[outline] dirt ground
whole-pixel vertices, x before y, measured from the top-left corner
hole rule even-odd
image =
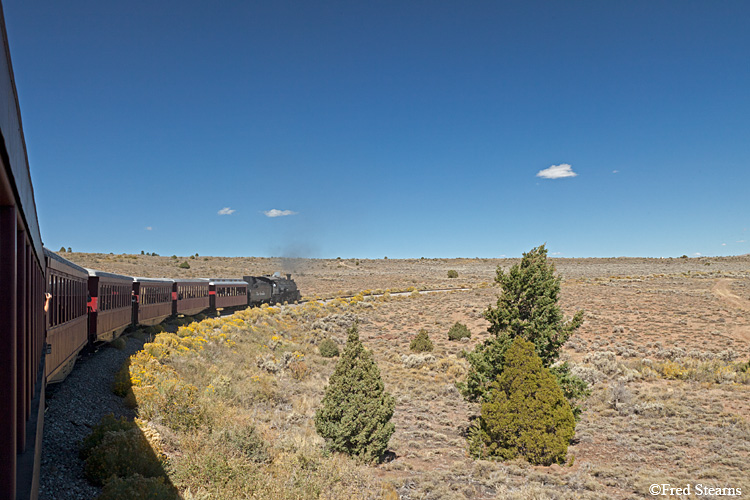
[[[565,466],[532,467],[520,462],[500,463],[471,460],[467,455],[465,434],[471,418],[479,413],[479,407],[463,401],[454,384],[466,374],[467,365],[460,354],[488,337],[483,311],[496,301],[499,290],[493,283],[497,267],[510,268],[518,259],[305,260],[288,259],[134,256],[72,253],[62,255],[84,266],[129,275],[152,277],[231,277],[280,271],[291,272],[305,297],[329,297],[366,291],[466,287],[470,290],[392,298],[361,309],[360,335],[377,360],[387,388],[398,400],[393,421],[397,429],[390,443],[392,459],[378,467],[375,473],[393,484],[401,498],[648,498],[651,483],[750,489],[750,385],[734,383],[730,377],[711,382],[648,375],[653,362],[687,359],[721,362],[750,359],[750,256],[678,259],[552,259],[563,278],[561,306],[568,317],[583,308],[585,322],[565,346],[564,357],[592,375],[592,389]],[[420,328],[426,329],[436,347],[429,358],[410,358],[409,343]],[[466,324],[473,334],[467,342],[448,341],[447,331],[456,320]],[[191,269],[179,269],[178,263],[189,261]],[[448,278],[448,270],[456,270],[458,278]],[[617,389],[623,398],[612,397]]]
[[[60,255],[84,267],[133,276],[181,278],[199,277],[212,278],[270,274],[274,272],[291,273],[306,296],[326,296],[341,292],[383,289],[429,288],[452,287],[465,284],[473,286],[494,282],[497,267],[509,268],[521,259],[316,259],[293,259],[247,257],[161,256],[118,254],[74,253],[60,253]],[[564,280],[587,280],[608,278],[635,279],[654,276],[721,277],[746,277],[750,270],[750,255],[731,257],[672,258],[591,258],[577,259],[551,258]],[[741,286],[739,295],[750,300],[750,286]],[[447,277],[447,270],[455,270],[459,277],[452,279]],[[186,261],[190,266],[187,270],[178,266]]]
[[[750,341],[750,255],[736,257],[651,259],[647,258],[552,259],[563,280],[562,305],[566,311],[585,310],[585,322],[570,344],[572,358],[591,349],[611,350],[624,357],[648,356],[662,349],[681,348],[689,352],[694,350],[717,352],[730,348],[747,357]],[[61,255],[82,266],[131,276],[180,278],[197,277],[236,277],[265,274],[278,271],[291,273],[305,298],[323,298],[353,294],[366,290],[372,291],[469,287],[481,290],[487,287],[492,290],[498,266],[507,269],[519,259],[286,259],[243,257],[157,257],[138,255],[64,253]],[[482,330],[481,313],[492,301],[497,290],[487,292],[478,300],[468,301],[473,317],[467,318],[465,313],[450,311],[451,319],[472,321],[475,330]],[[456,270],[458,278],[448,278],[448,270]],[[189,262],[190,269],[178,268],[181,262]]]
[[[397,430],[391,444],[397,459],[383,467],[383,476],[399,479],[406,486],[399,490],[403,498],[452,498],[456,488],[467,498],[495,498],[506,486],[538,483],[539,496],[508,496],[512,498],[623,498],[647,498],[649,485],[663,482],[719,485],[723,487],[749,487],[746,475],[750,461],[750,391],[747,385],[708,384],[679,380],[627,378],[628,366],[645,358],[675,357],[669,349],[682,348],[687,355],[699,357],[731,350],[733,359],[750,359],[750,315],[717,292],[715,287],[748,282],[748,277],[726,281],[709,278],[662,277],[637,280],[623,279],[571,281],[563,286],[562,301],[568,315],[583,307],[586,321],[566,347],[564,357],[588,367],[599,352],[612,352],[611,367],[604,370],[604,377],[595,384],[568,455],[576,457],[572,467],[530,467],[520,462],[500,465],[474,461],[466,457],[465,434],[470,417],[479,413],[479,408],[462,400],[453,383],[465,374],[459,353],[488,337],[482,311],[497,296],[495,288],[421,296],[378,307],[360,328],[362,338],[377,356],[388,390],[399,396],[394,421]],[[406,368],[402,357],[409,354],[409,342],[419,328],[426,328],[435,344],[435,361],[416,368]],[[469,325],[472,339],[465,343],[447,341],[447,330],[457,320]],[[611,389],[622,379],[628,401],[615,409],[612,405]],[[734,299],[743,307],[750,303],[744,299]]]

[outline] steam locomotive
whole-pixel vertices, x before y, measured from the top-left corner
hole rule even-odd
[[[128,276],[83,268],[44,248],[47,273],[47,288],[52,295],[48,308],[46,376],[48,383],[61,382],[71,372],[78,353],[86,346],[101,342],[110,342],[117,338],[129,327],[156,325],[170,316],[198,314],[205,311],[298,301],[302,297],[290,273],[283,278],[278,272],[271,276],[245,276],[241,279],[203,278],[181,279],[158,279]]]

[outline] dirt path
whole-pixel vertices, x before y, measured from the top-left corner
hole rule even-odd
[[[732,279],[718,279],[710,291],[722,302],[728,306],[746,312],[750,312],[750,301],[736,295],[731,291],[730,286],[733,281]],[[736,336],[745,341],[750,343],[750,327],[734,327],[733,332]]]
[[[730,285],[733,280],[729,279],[719,279],[712,288],[712,293],[732,306],[739,309],[750,312],[750,301],[744,299],[732,293],[730,289]]]

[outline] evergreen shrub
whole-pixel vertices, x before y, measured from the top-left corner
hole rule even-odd
[[[543,365],[532,343],[518,337],[512,343],[505,355],[505,367],[502,374],[491,384],[487,401],[483,403],[478,427],[474,427],[470,435],[470,448],[473,455],[482,458],[495,458],[510,460],[520,456],[535,465],[547,465],[565,462],[568,445],[575,432],[575,420],[571,408],[555,378]]]
[[[457,271],[453,270],[449,270],[447,273],[447,277],[452,279],[458,277],[458,275]]]
[[[448,335],[449,340],[459,340],[463,338],[471,338],[471,333],[467,326],[457,321],[449,330]]]
[[[359,337],[356,322],[349,331],[346,346],[330,378],[322,402],[315,415],[315,426],[317,431],[326,441],[329,451],[344,452],[365,462],[374,462],[379,460],[387,448],[389,440],[394,431],[394,426],[391,420],[395,406],[395,398],[385,391],[380,372],[371,352],[364,347]]]
[[[426,330],[424,329],[420,329],[416,336],[411,342],[410,349],[415,352],[431,352],[433,349],[433,344]]]
[[[555,275],[555,267],[547,258],[547,249],[542,245],[524,254],[520,263],[512,266],[507,273],[498,265],[495,281],[503,288],[495,307],[490,306],[485,313],[485,317],[490,323],[488,330],[492,336],[477,346],[473,352],[467,354],[470,370],[465,382],[458,385],[460,390],[468,401],[481,401],[486,399],[490,386],[504,370],[506,352],[515,338],[522,338],[533,343],[536,353],[548,369],[558,360],[562,346],[583,321],[583,310],[579,311],[567,322],[558,304],[561,278]],[[575,413],[579,415],[582,410],[578,405],[588,394],[586,383],[571,373],[567,365],[552,372],[575,408]]]

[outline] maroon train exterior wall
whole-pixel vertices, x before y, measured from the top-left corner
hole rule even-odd
[[[45,377],[45,323],[43,307],[46,280],[44,257],[19,109],[1,3],[0,5],[0,37],[3,45],[0,55],[0,319],[0,431],[0,500],[37,498],[43,421]]]
[[[217,309],[244,306],[248,306],[248,285],[246,282],[229,280],[223,281],[214,280],[209,284],[210,304],[210,308]]]
[[[118,337],[132,322],[132,287],[133,279],[129,277],[89,270],[89,301],[88,305],[89,317],[89,337],[91,341],[111,341]]]
[[[136,278],[133,284],[133,291],[135,298],[133,305],[133,322],[142,325],[154,325],[159,323],[164,319],[172,315],[173,305],[172,295],[173,289],[173,281],[146,280],[142,278]]]
[[[209,285],[207,280],[198,280],[192,281],[186,280],[174,281],[173,290],[173,315],[181,314],[188,315],[193,315],[208,309],[210,305],[209,294]]]
[[[48,352],[46,363],[46,375],[48,383],[61,381],[72,369],[77,355],[88,341],[88,319],[86,305],[88,290],[88,273],[83,269],[58,257],[46,249],[47,289],[52,295],[46,320]]]

